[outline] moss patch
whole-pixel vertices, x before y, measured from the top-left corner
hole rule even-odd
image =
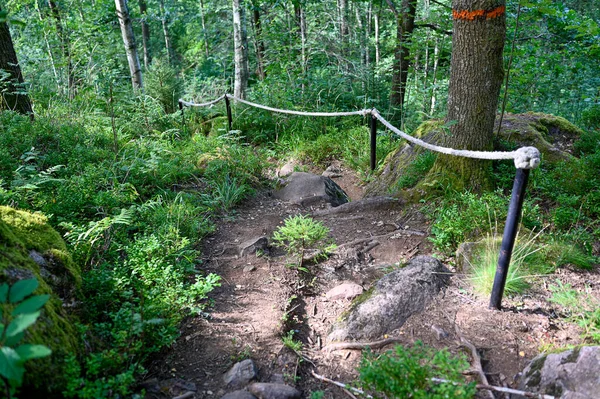
[[[43,215],[16,210],[9,207],[0,206],[0,271],[0,281],[12,284],[20,279],[35,278],[41,283],[34,294],[50,294],[51,298],[45,306],[37,323],[28,330],[22,342],[26,343],[45,344],[54,351],[50,357],[27,362],[27,371],[25,377],[25,386],[44,392],[52,391],[56,396],[64,383],[62,379],[65,356],[78,352],[78,336],[73,324],[74,320],[64,307],[63,300],[71,300],[76,296],[81,280],[80,271],[71,259],[64,242],[58,233],[47,224],[47,220]]]

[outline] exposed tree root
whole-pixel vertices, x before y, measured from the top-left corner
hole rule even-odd
[[[390,344],[395,343],[403,342],[404,340],[400,338],[396,337],[394,338],[388,338],[383,340],[370,342],[343,342],[330,344],[322,348],[322,351],[330,352],[334,351],[347,349],[360,350],[364,349],[368,347],[372,349],[379,349]]]

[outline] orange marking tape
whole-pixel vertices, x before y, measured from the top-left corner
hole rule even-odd
[[[487,10],[477,10],[471,11],[465,10],[461,11],[453,10],[452,13],[454,19],[465,20],[471,21],[477,19],[493,19],[502,16],[505,12],[506,6],[500,6],[493,9]]]

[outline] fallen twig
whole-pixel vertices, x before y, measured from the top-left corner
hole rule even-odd
[[[185,399],[192,398],[194,396],[194,392],[190,391],[189,391],[185,393],[172,398],[173,399]]]
[[[343,389],[345,389],[361,395],[365,395],[368,398],[372,398],[372,396],[367,394],[363,391],[359,389],[355,388],[343,383],[336,381],[332,380],[328,378],[315,373],[315,372],[311,370],[311,372],[312,376],[320,380],[337,386]]]
[[[524,396],[528,398],[547,399],[557,399],[554,396],[536,393],[524,391],[519,390],[510,388],[494,386],[491,385],[477,384],[476,389],[506,393]],[[449,383],[455,385],[461,385],[455,382],[443,379],[437,378],[431,378],[430,380],[434,382],[441,383]]]
[[[368,347],[372,349],[378,349],[393,343],[398,343],[404,341],[400,338],[397,337],[393,338],[388,338],[383,340],[371,342],[344,342],[329,344],[322,348],[322,351],[330,352],[340,350],[351,349],[360,350],[364,349]]]

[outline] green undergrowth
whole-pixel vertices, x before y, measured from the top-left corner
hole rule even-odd
[[[78,331],[85,353],[66,359],[66,385],[61,395],[77,398],[122,397],[132,394],[135,380],[144,374],[144,363],[148,356],[173,343],[177,336],[179,322],[189,314],[201,314],[206,310],[208,293],[219,284],[219,276],[203,272],[197,242],[213,230],[216,218],[231,212],[233,207],[261,185],[261,174],[265,163],[262,151],[247,144],[243,138],[233,135],[210,137],[200,134],[192,136],[177,114],[167,114],[168,98],[157,101],[149,96],[123,100],[118,109],[128,116],[120,118],[116,111],[114,121],[103,112],[74,114],[64,121],[40,113],[34,122],[11,112],[0,113],[0,204],[15,208],[41,212],[65,238],[75,261],[82,269],[82,277]],[[63,108],[52,111],[54,115],[71,112]]]
[[[578,324],[583,329],[583,337],[587,343],[594,345],[600,344],[600,301],[591,294],[591,289],[588,285],[581,289],[575,289],[569,284],[562,283],[559,279],[554,283],[549,285],[549,289],[552,294],[549,300],[560,308],[568,320]]]

